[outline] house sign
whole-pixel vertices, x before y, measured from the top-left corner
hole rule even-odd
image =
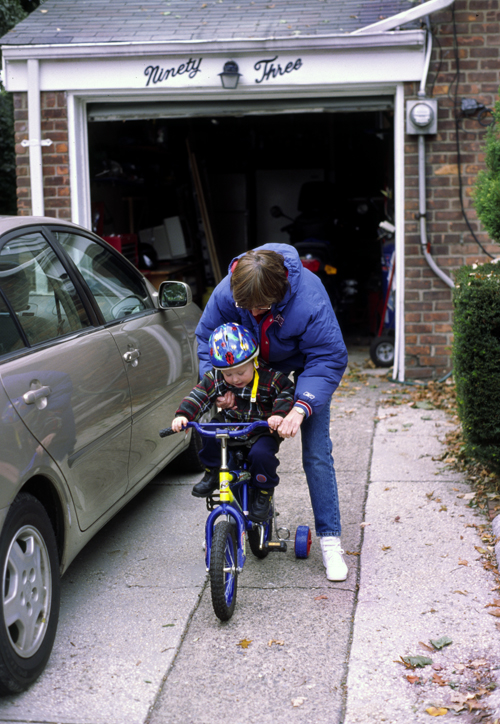
[[[145,68],[144,73],[146,79],[145,86],[147,87],[159,84],[168,85],[168,82],[181,75],[186,75],[188,79],[194,80],[199,73],[202,73],[201,65],[204,57],[194,58],[190,58],[176,65],[172,65],[163,63],[150,64]],[[258,84],[282,77],[300,70],[304,64],[300,57],[294,60],[280,61],[278,54],[272,57],[264,58],[257,60],[253,66],[255,73],[254,82]]]

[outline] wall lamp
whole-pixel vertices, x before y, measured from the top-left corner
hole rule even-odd
[[[223,71],[219,75],[221,79],[222,86],[227,89],[235,89],[237,86],[241,75],[239,72],[239,67],[235,61],[228,61],[224,64]]]

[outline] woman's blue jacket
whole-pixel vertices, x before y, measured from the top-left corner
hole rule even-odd
[[[231,272],[239,256],[231,261],[228,274],[217,286],[210,297],[196,330],[201,375],[211,368],[208,343],[210,335],[217,326],[227,322],[238,322],[254,334],[260,345],[263,358],[274,368],[288,375],[292,370],[298,374],[295,397],[308,416],[318,411],[326,404],[339,384],[347,364],[347,352],[339,326],[327,293],[320,279],[302,266],[298,253],[292,245],[270,243],[258,248],[271,250],[283,255],[288,274],[289,288],[283,300],[273,305],[271,311],[258,322],[249,311],[235,306],[230,286]]]

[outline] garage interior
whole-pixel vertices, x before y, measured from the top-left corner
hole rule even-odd
[[[377,333],[385,296],[381,259],[384,240],[378,228],[380,221],[393,221],[392,191],[394,174],[392,97],[367,99],[320,99],[296,101],[288,106],[281,101],[268,101],[256,108],[251,102],[179,104],[91,104],[88,109],[88,135],[93,231],[109,239],[157,284],[169,272],[172,278],[182,278],[192,286],[194,299],[203,306],[220,272],[223,276],[232,257],[267,242],[289,243],[301,239],[328,241],[328,263],[338,270],[328,278],[335,284],[336,311],[345,337],[367,341]],[[270,214],[277,205],[285,215]]]

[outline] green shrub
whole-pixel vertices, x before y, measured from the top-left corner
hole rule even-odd
[[[500,243],[500,101],[497,101],[493,113],[494,123],[488,129],[486,140],[486,156],[485,161],[487,169],[478,173],[473,194],[473,201],[479,218],[492,240]]]
[[[458,410],[462,424],[467,453],[493,470],[500,472],[500,264],[488,263],[482,265],[464,266],[457,272],[454,294],[454,340],[453,351]]]

